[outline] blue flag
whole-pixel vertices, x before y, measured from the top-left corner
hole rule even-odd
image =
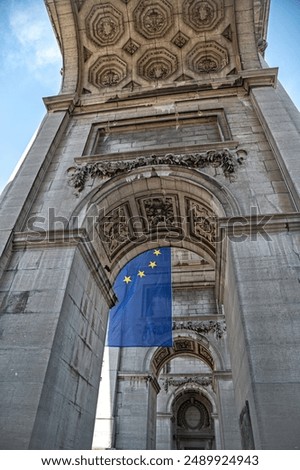
[[[107,346],[126,347],[133,346],[138,347],[161,346],[172,346],[172,299],[171,276],[171,250],[168,246],[147,251],[131,260],[120,272],[117,277],[114,286],[118,301],[110,311],[109,316],[108,339]]]

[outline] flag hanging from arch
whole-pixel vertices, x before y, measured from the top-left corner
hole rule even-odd
[[[171,275],[171,247],[164,247],[147,251],[139,255],[127,263],[117,276],[114,287],[118,300],[115,306],[110,310],[109,317],[108,338],[107,342],[108,346],[123,347],[129,347],[172,346],[172,298]]]

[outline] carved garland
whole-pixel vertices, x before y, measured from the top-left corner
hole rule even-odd
[[[172,328],[174,330],[183,329],[190,330],[194,331],[198,333],[207,334],[210,332],[214,332],[217,339],[221,339],[226,330],[226,325],[225,321],[174,321]]]
[[[163,380],[163,386],[165,391],[168,392],[169,387],[171,386],[178,387],[182,385],[191,385],[196,384],[202,386],[207,387],[212,385],[212,377],[206,376],[207,377],[198,376],[200,377],[194,376],[196,377],[185,377],[181,379],[172,378],[172,377],[164,379]]]
[[[159,155],[141,156],[131,160],[115,161],[104,161],[73,166],[67,170],[70,177],[69,184],[76,189],[78,193],[84,189],[86,181],[90,178],[94,179],[99,178],[103,179],[113,177],[119,174],[125,173],[140,167],[152,165],[173,165],[182,166],[188,168],[202,169],[206,167],[221,168],[225,177],[227,177],[231,180],[234,179],[234,175],[237,165],[243,163],[243,157],[239,156],[239,151],[224,149],[219,151],[211,150],[204,153],[178,154],[169,153],[165,155]]]

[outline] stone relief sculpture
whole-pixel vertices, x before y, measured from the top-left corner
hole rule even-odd
[[[173,321],[173,330],[181,330],[179,329],[191,330],[205,335],[211,332],[215,333],[216,339],[221,339],[226,331],[226,325],[225,321],[214,321],[209,320],[205,321]]]
[[[172,386],[177,388],[178,387],[182,385],[189,385],[193,384],[198,385],[205,387],[211,386],[212,384],[212,377],[210,376],[194,376],[192,377],[186,377],[180,378],[168,377],[164,379],[161,379],[162,384],[165,391],[168,392],[170,386],[171,387]]]
[[[130,160],[114,161],[102,161],[82,164],[78,164],[68,169],[68,173],[70,177],[69,184],[76,189],[78,194],[84,189],[86,181],[89,179],[101,178],[99,179],[111,178],[119,174],[125,173],[137,168],[146,166],[165,165],[173,165],[182,166],[188,168],[199,169],[203,169],[207,167],[221,168],[225,177],[233,180],[236,172],[237,166],[243,163],[243,158],[240,154],[241,150],[235,151],[226,148],[221,150],[210,150],[203,153],[177,154],[170,153],[163,155],[155,155],[141,156]]]

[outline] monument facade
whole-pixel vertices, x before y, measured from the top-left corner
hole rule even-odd
[[[12,183],[3,192],[0,202],[0,391],[0,447],[4,449],[208,449],[297,449],[300,426],[300,335],[299,246],[300,208],[299,113],[277,79],[277,69],[267,67],[264,57],[270,0],[45,0],[46,6],[63,56],[62,87],[59,95],[43,98],[47,111],[30,151]],[[172,246],[173,347],[106,348],[105,344],[109,310],[116,302],[113,284],[120,269],[141,252]]]

